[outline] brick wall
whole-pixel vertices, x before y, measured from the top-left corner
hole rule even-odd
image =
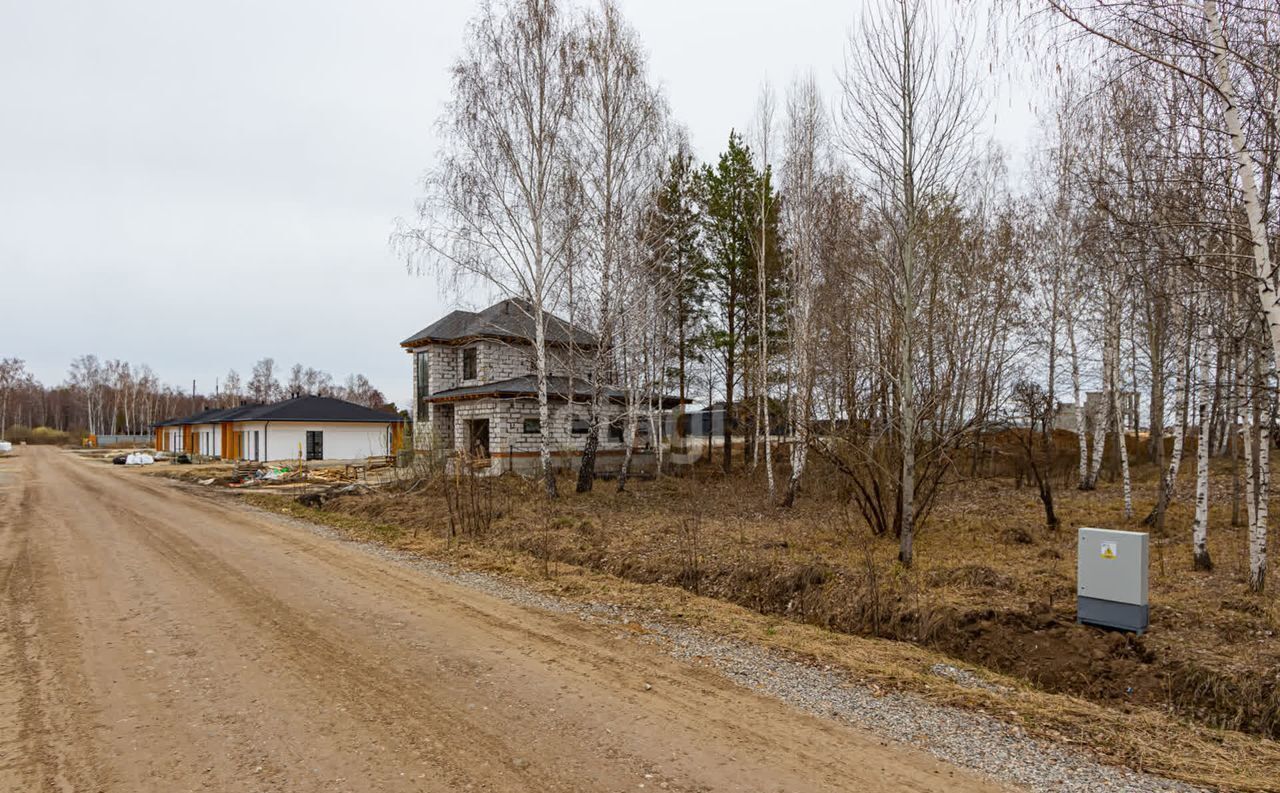
[[[431,394],[454,388],[497,382],[536,373],[533,346],[507,343],[496,340],[480,340],[464,346],[433,344],[415,350],[410,357],[414,398],[414,448],[439,450],[453,435],[453,449],[467,449],[464,418],[490,418],[490,440],[492,450],[514,446],[517,451],[538,450],[538,434],[523,434],[523,419],[537,416],[536,401],[522,399],[516,407],[508,400],[483,400],[476,402],[456,403],[455,409],[439,410],[430,405],[426,415],[420,416],[417,396],[419,392],[417,354],[424,351],[428,356],[428,387]],[[582,375],[589,370],[591,355],[557,348],[548,348],[548,373],[553,376]],[[582,449],[586,436],[570,434],[570,415],[563,405],[553,407],[551,426],[553,449]],[[476,377],[463,380],[463,349],[476,349]],[[602,428],[601,447],[621,447],[616,443],[611,443]],[[453,426],[435,427],[437,414]],[[578,406],[575,412],[586,417],[586,406]],[[609,407],[611,414],[618,412]]]

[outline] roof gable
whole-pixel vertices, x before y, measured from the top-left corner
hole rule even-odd
[[[535,338],[535,324],[532,317],[533,309],[527,302],[508,298],[479,312],[454,311],[401,342],[402,346],[413,347],[432,342],[451,342],[474,338],[492,338],[533,342]],[[544,312],[546,340],[551,345],[594,347],[597,343],[594,335],[549,312]]]

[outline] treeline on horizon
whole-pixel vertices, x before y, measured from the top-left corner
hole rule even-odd
[[[73,359],[63,382],[53,385],[42,384],[19,358],[0,358],[0,440],[39,443],[63,443],[77,441],[87,435],[147,434],[156,422],[214,407],[234,407],[242,402],[267,403],[298,394],[335,397],[376,409],[396,410],[364,374],[354,373],[339,381],[327,372],[295,363],[283,377],[272,358],[259,359],[246,383],[234,368],[218,380],[215,392],[200,392],[163,382],[148,364],[135,365],[118,359],[102,360],[90,353]]]

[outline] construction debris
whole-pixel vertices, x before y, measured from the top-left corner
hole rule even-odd
[[[356,481],[357,476],[354,471],[330,467],[328,468],[320,468],[310,471],[309,479],[312,481],[329,483],[350,482]]]
[[[343,495],[363,495],[372,492],[371,488],[366,485],[355,483],[331,486],[322,490],[305,492],[295,499],[300,505],[318,509],[323,508],[325,502],[335,497]]]

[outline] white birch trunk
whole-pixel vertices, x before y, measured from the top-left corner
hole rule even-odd
[[[1274,366],[1268,365],[1266,382],[1259,391],[1259,398],[1265,400],[1265,407],[1260,414],[1261,419],[1258,425],[1258,463],[1256,471],[1256,507],[1252,512],[1249,524],[1249,587],[1256,592],[1262,592],[1265,588],[1267,565],[1267,541],[1269,509],[1270,453],[1270,429],[1275,417],[1275,398],[1273,389],[1276,381]]]
[[[1195,515],[1192,532],[1193,564],[1196,569],[1211,570],[1212,564],[1207,545],[1207,527],[1209,511],[1209,432],[1210,426],[1209,403],[1211,396],[1211,385],[1209,379],[1209,344],[1202,331],[1198,353],[1199,357],[1199,382],[1197,411],[1198,421],[1196,497]]]
[[[1251,537],[1256,525],[1256,494],[1254,428],[1251,411],[1248,405],[1248,400],[1244,399],[1242,394],[1242,398],[1239,403],[1240,415],[1240,434],[1245,470],[1245,499],[1247,511],[1247,524]]]
[[[772,92],[766,87],[760,102],[762,171],[759,195],[760,229],[760,246],[758,266],[758,296],[760,345],[759,378],[761,418],[757,425],[762,429],[767,486],[767,497],[770,504],[776,503],[776,487],[772,463],[771,428],[769,401],[768,307],[767,248],[768,193],[765,177],[769,172],[769,145],[772,134],[772,119],[773,107]],[[757,444],[756,455],[760,454]]]
[[[901,492],[902,509],[899,559],[902,564],[910,566],[913,557],[915,461],[915,414],[913,370],[914,278],[914,255],[912,235],[908,232],[902,255],[904,263],[904,313],[899,365],[901,412],[900,410],[902,449]]]
[[[1127,450],[1125,439],[1124,414],[1121,408],[1119,384],[1123,381],[1120,375],[1120,356],[1119,333],[1117,328],[1112,356],[1112,376],[1114,381],[1111,389],[1111,408],[1115,421],[1117,452],[1121,462],[1122,486],[1125,519],[1130,521],[1133,517],[1133,508],[1131,482]]]
[[[555,475],[552,466],[550,442],[550,418],[548,394],[548,369],[546,349],[545,314],[540,300],[534,305],[535,343],[540,430],[539,445],[540,457],[546,495],[550,498],[555,498],[557,494]]]
[[[1166,471],[1166,494],[1167,503],[1173,500],[1185,442],[1185,414],[1188,401],[1189,381],[1187,370],[1190,365],[1190,345],[1187,344],[1175,378],[1174,434],[1172,448],[1172,456]]]
[[[1109,355],[1104,353],[1103,389],[1104,389],[1102,404],[1095,409],[1091,458],[1087,485],[1084,489],[1091,490],[1097,487],[1105,446],[1105,438],[1112,401],[1108,392],[1110,388],[1111,379]]]
[[[1275,411],[1269,409],[1263,415],[1263,420],[1258,429],[1257,505],[1253,522],[1251,523],[1249,551],[1249,587],[1256,592],[1262,592],[1265,588],[1267,561],[1267,536],[1269,512],[1270,423]]]
[[[788,101],[788,129],[783,191],[787,198],[782,207],[783,219],[789,221],[787,231],[792,250],[786,260],[792,289],[788,310],[790,325],[788,401],[792,442],[790,449],[790,471],[782,506],[793,506],[806,467],[812,415],[815,375],[813,312],[815,273],[819,265],[819,215],[822,203],[818,187],[818,170],[825,133],[823,108],[816,82],[811,77],[794,85]]]
[[[619,471],[617,491],[624,492],[633,456],[638,420],[629,400],[627,412],[627,420],[626,441],[623,460]]]
[[[1087,418],[1081,384],[1081,375],[1078,351],[1074,329],[1074,319],[1072,309],[1069,308],[1066,315],[1066,327],[1070,349],[1072,386],[1073,397],[1076,407],[1076,428],[1079,450],[1079,478],[1078,489],[1089,489],[1089,464],[1087,434]]]
[[[1251,237],[1256,279],[1264,320],[1268,328],[1273,360],[1280,363],[1280,296],[1275,289],[1275,269],[1271,259],[1268,234],[1262,212],[1262,205],[1257,187],[1253,161],[1247,147],[1247,142],[1239,112],[1239,102],[1227,59],[1228,48],[1216,0],[1204,0],[1204,9],[1212,40],[1218,87],[1225,104],[1224,115],[1239,179]]]
[[[1280,360],[1280,296],[1276,292],[1275,271],[1269,248],[1269,240],[1254,171],[1255,166],[1249,151],[1239,112],[1239,101],[1227,59],[1228,49],[1221,17],[1216,0],[1204,0],[1203,6],[1214,51],[1214,61],[1218,87],[1224,102],[1224,116],[1239,179],[1251,236],[1254,267],[1263,320],[1266,324],[1271,345],[1271,370]],[[1266,506],[1260,500],[1256,514],[1250,517],[1250,585],[1260,591],[1265,584],[1265,550],[1266,528]],[[1264,453],[1263,448],[1268,444],[1269,428],[1265,425],[1271,414],[1269,409],[1263,427],[1259,427],[1259,486],[1263,477],[1269,478],[1269,471],[1262,470],[1264,456],[1269,462],[1269,450]]]

